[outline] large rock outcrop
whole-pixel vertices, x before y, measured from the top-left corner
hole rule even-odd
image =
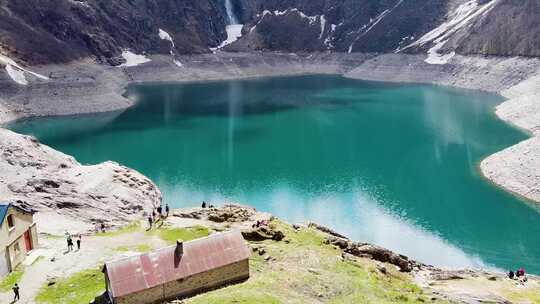
[[[24,204],[44,214],[51,213],[61,215],[53,218],[88,224],[106,223],[106,226],[125,223],[140,218],[142,214],[151,210],[161,202],[161,194],[158,188],[148,179],[139,173],[116,163],[110,162],[89,166],[81,165],[73,158],[39,143],[35,138],[22,135],[0,128],[0,187],[0,201]],[[46,226],[62,226],[60,222],[48,222],[41,222]],[[48,231],[50,227],[40,227],[40,230]]]

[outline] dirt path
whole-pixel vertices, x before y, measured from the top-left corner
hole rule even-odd
[[[23,275],[19,282],[21,299],[17,303],[32,304],[36,303],[34,299],[42,286],[46,283],[48,278],[65,278],[75,273],[101,264],[108,260],[116,259],[129,255],[135,254],[135,252],[119,252],[114,248],[135,246],[143,243],[148,245],[152,248],[158,248],[167,245],[164,241],[155,236],[148,235],[143,232],[136,231],[109,236],[83,236],[81,250],[77,251],[67,252],[67,247],[65,237],[48,237],[42,236],[40,239],[40,245],[34,254],[44,257],[38,259],[31,265],[25,266],[25,270]],[[0,293],[0,303],[11,303],[13,296],[12,292]]]

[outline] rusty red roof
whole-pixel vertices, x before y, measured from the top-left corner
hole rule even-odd
[[[108,276],[113,297],[120,297],[167,283],[176,280],[248,259],[250,255],[250,251],[240,231],[234,230],[226,232],[213,234],[207,237],[183,243],[184,251],[180,259],[175,259],[175,253],[176,245],[160,249],[156,251],[131,257],[105,263],[104,270]]]

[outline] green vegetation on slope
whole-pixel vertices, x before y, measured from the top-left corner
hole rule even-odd
[[[24,272],[24,268],[22,266],[18,266],[14,271],[10,273],[6,276],[0,281],[0,291],[2,292],[6,292],[10,290],[12,290],[11,289],[15,283],[18,283],[22,276]]]
[[[209,229],[205,227],[201,226],[193,226],[195,227],[179,228],[175,228],[163,227],[153,230],[148,231],[147,234],[160,236],[159,237],[163,240],[170,244],[175,244],[178,239],[182,239],[184,241],[188,241],[199,238],[204,237],[209,235]]]
[[[79,272],[65,279],[59,279],[55,284],[50,286],[46,285],[41,288],[35,300],[39,303],[54,304],[73,304],[88,303],[94,300],[97,295],[105,290],[104,276],[100,267],[99,267]]]
[[[139,244],[135,246],[119,246],[113,249],[114,251],[121,252],[127,252],[131,251],[143,253],[149,252],[153,249],[152,248],[150,245],[146,244]]]
[[[95,234],[95,236],[108,237],[112,237],[120,235],[126,233],[130,233],[138,231],[140,231],[142,228],[139,221],[137,221],[129,224],[120,228],[121,229],[107,231],[103,233],[99,233]]]
[[[270,224],[285,233],[286,239],[278,242],[269,240],[249,243],[253,248],[250,264],[251,278],[245,282],[202,294],[187,300],[187,303],[202,304],[232,303],[239,304],[255,303],[260,304],[296,303],[389,303],[444,303],[437,300],[434,301],[413,283],[409,275],[401,273],[392,265],[384,265],[369,259],[346,260],[342,258],[340,250],[325,243],[324,234],[311,228],[293,229],[290,225],[274,219]],[[37,303],[56,304],[87,303],[104,290],[104,277],[99,267],[77,273],[68,278],[60,280],[51,286],[43,286],[36,298]],[[180,238],[186,241],[209,235],[208,228],[200,226],[185,228],[173,228],[165,226],[144,233],[147,237],[157,236],[171,244]],[[143,252],[150,248],[141,237],[141,244],[128,247],[116,247],[117,251],[137,250]],[[137,225],[136,233],[144,229]],[[380,269],[384,266],[386,270],[384,274]]]
[[[250,262],[251,277],[247,282],[200,295],[187,301],[192,304],[213,303],[350,303],[443,303],[438,301],[432,301],[420,288],[413,284],[409,276],[398,271],[391,265],[386,265],[386,275],[376,268],[380,266],[377,262],[367,259],[359,259],[355,261],[349,261],[341,259],[341,252],[333,246],[324,244],[324,234],[310,228],[306,228],[296,231],[289,225],[279,221],[274,221],[271,223],[286,234],[286,240],[281,242],[267,241],[252,244],[260,248],[253,253]],[[263,247],[265,252],[262,256],[258,252]]]

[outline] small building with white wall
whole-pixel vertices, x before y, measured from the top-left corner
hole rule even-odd
[[[20,205],[8,203],[0,203],[0,276],[4,276],[14,270],[25,258],[30,251],[37,247],[38,243],[38,236],[36,226],[33,217],[34,211],[28,209]]]

